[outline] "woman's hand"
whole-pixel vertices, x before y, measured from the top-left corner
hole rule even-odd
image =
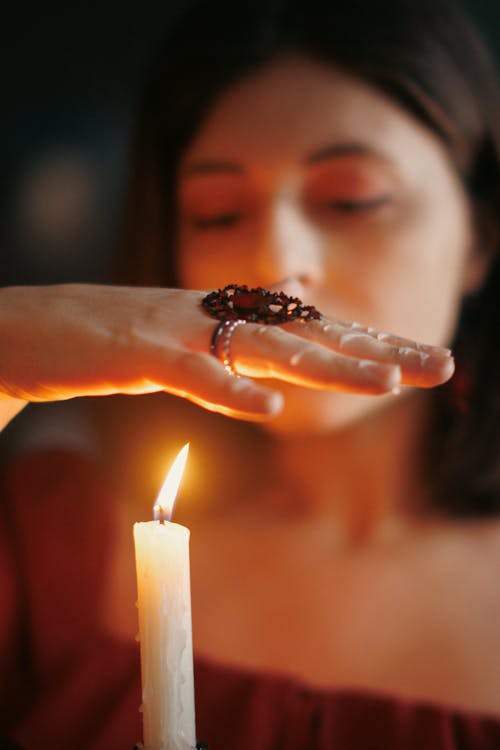
[[[184,397],[211,410],[238,417],[265,419],[279,412],[282,404],[281,393],[257,382],[259,378],[271,378],[310,387],[374,394],[390,392],[402,384],[431,387],[447,380],[453,374],[453,361],[447,350],[417,344],[408,340],[332,320],[287,323],[281,326],[265,326],[251,323],[236,328],[231,338],[231,358],[235,369],[245,377],[229,376],[220,361],[210,353],[210,341],[217,322],[202,310],[203,292],[168,289],[69,284],[43,287],[13,287],[0,289],[0,397],[22,401],[47,401],[68,399],[76,396],[120,393],[135,394],[163,391]]]

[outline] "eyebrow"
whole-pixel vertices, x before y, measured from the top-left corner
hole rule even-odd
[[[306,165],[312,165],[333,159],[353,155],[373,155],[383,159],[389,161],[388,157],[384,154],[362,143],[355,142],[351,143],[339,143],[329,144],[318,149],[307,155],[304,161]],[[188,177],[201,175],[222,174],[243,175],[246,170],[242,165],[232,161],[220,159],[205,159],[187,164],[182,171],[182,177]]]
[[[326,145],[312,152],[306,156],[305,163],[308,165],[313,165],[324,161],[345,156],[356,155],[371,155],[389,161],[388,157],[383,153],[362,143],[352,142],[338,143]]]

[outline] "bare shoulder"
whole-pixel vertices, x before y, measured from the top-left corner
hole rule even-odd
[[[487,583],[497,579],[500,560],[500,516],[486,519],[447,520],[430,525],[410,538],[408,546],[408,555],[414,555],[420,562],[423,570],[428,570],[435,574],[441,573],[452,578],[457,578],[461,588],[467,587],[468,583],[474,586],[481,581]]]
[[[500,517],[485,519],[473,519],[445,522],[417,537],[414,545],[413,562],[418,564],[418,579],[427,586],[428,596],[436,599],[444,614],[449,613],[450,621],[460,622],[464,628],[468,625],[471,633],[480,640],[486,636],[483,631],[493,629],[490,634],[498,645],[497,625],[500,620],[500,590],[498,584],[498,575],[500,568]],[[446,590],[446,599],[441,598]]]
[[[500,559],[500,515],[493,518],[463,521],[454,525],[452,535],[456,545],[461,547],[471,555],[476,560],[478,565],[492,563]]]

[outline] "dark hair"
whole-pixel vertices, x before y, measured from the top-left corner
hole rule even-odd
[[[499,218],[500,214],[500,92],[492,62],[470,24],[457,7],[446,0],[249,0],[245,4],[227,0],[202,0],[191,4],[172,27],[153,65],[137,125],[136,140],[121,252],[123,264],[120,281],[150,285],[175,285],[175,215],[174,192],[178,160],[216,98],[230,84],[283,52],[300,52],[316,60],[331,64],[359,77],[385,92],[439,136],[469,194],[482,251],[491,254],[490,272],[482,288],[464,301],[454,343],[458,372],[449,384],[435,390],[433,417],[426,440],[425,469],[431,480],[435,507],[457,514],[489,514],[500,510],[500,350],[497,339],[500,322]]]

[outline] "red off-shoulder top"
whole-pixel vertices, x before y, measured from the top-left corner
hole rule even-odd
[[[102,633],[97,626],[103,576],[113,532],[108,515],[113,490],[90,459],[61,451],[53,451],[17,459],[4,469],[1,492],[0,584],[3,604],[0,616],[0,667],[2,674],[0,689],[0,750],[131,750],[141,738],[139,644],[118,642]],[[452,710],[435,705],[415,704],[369,693],[311,689],[283,676],[248,672],[195,659],[197,734],[213,750],[500,750],[500,719]]]

